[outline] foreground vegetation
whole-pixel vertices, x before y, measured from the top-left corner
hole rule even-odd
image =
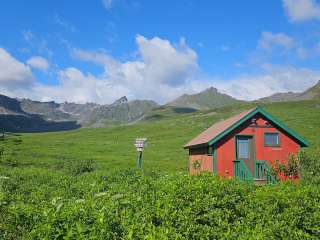
[[[241,239],[320,239],[320,180],[319,133],[320,105],[318,101],[295,102],[265,105],[265,109],[281,119],[311,142],[312,146],[304,152],[301,166],[303,179],[297,183],[283,183],[267,186],[255,186],[249,183],[223,179],[207,175],[191,176],[187,175],[187,154],[182,148],[183,144],[216,121],[253,106],[246,104],[204,112],[186,113],[168,108],[158,108],[143,121],[134,125],[94,129],[82,129],[74,131],[56,133],[26,134],[8,137],[2,144],[0,171],[0,239]],[[148,137],[149,143],[144,154],[143,171],[132,170],[135,166],[136,155],[133,141],[135,137]]]
[[[287,183],[269,186],[259,187],[241,182],[224,180],[207,175],[189,177],[186,173],[168,175],[152,173],[146,174],[133,171],[122,171],[106,175],[86,174],[76,177],[64,176],[48,172],[44,173],[33,169],[28,169],[22,177],[14,171],[9,174],[7,179],[2,179],[1,212],[0,218],[1,222],[0,232],[5,239],[18,239],[22,236],[27,239],[181,239],[318,239],[320,232],[320,188],[315,185],[293,184]]]

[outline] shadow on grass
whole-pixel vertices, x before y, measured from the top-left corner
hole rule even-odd
[[[197,111],[197,110],[193,108],[181,107],[174,107],[173,110],[173,112],[180,114],[188,113],[192,113]]]
[[[19,133],[33,132],[32,133],[38,132],[42,132],[61,131],[77,129],[82,126],[75,121],[63,121],[59,122],[51,121],[44,120],[41,116],[33,114],[26,115],[0,115],[0,129],[6,132]]]

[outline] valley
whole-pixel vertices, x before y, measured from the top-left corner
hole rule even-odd
[[[184,108],[160,107],[150,111],[147,116],[135,124],[100,128],[87,128],[49,133],[27,133],[6,135],[4,141],[0,142],[2,148],[0,166],[0,235],[5,239],[28,239],[59,238],[64,235],[74,239],[94,236],[99,239],[142,239],[146,236],[150,239],[202,239],[208,234],[217,238],[226,238],[230,239],[247,238],[258,232],[262,236],[268,236],[293,239],[297,238],[316,238],[318,234],[320,212],[318,208],[320,194],[318,186],[320,178],[317,170],[320,170],[319,158],[320,104],[319,100],[301,101],[261,104],[266,110],[287,123],[289,127],[306,137],[311,143],[302,162],[302,180],[298,185],[287,182],[266,186],[258,186],[242,181],[225,179],[207,174],[188,176],[188,155],[183,146],[187,141],[216,122],[242,111],[253,107],[255,103],[243,103],[232,106],[202,111],[189,111]],[[136,168],[136,150],[133,144],[135,137],[148,137],[148,143],[143,154],[142,171]],[[257,212],[256,207],[265,210]],[[257,226],[263,230],[256,231]],[[302,129],[302,123],[307,123]]]

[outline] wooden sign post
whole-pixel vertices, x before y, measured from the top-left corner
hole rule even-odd
[[[134,144],[138,153],[137,163],[137,167],[141,169],[142,167],[142,153],[144,149],[144,148],[146,145],[147,138],[136,138],[136,139]]]

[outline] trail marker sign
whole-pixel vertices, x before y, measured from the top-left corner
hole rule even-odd
[[[138,152],[142,152],[143,151],[146,144],[147,138],[136,138],[135,142],[134,144]]]
[[[141,168],[142,166],[142,153],[146,145],[147,138],[136,138],[134,144],[138,153],[137,164],[138,168]]]

